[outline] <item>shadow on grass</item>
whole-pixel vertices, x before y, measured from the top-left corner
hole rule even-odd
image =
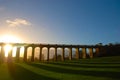
[[[91,63],[87,64],[89,63],[83,63],[88,65],[82,65],[81,62],[78,66],[78,64],[71,64],[57,63],[46,63],[48,64],[52,64],[62,66],[74,67],[83,68],[120,68],[120,65],[116,66],[113,65],[115,64],[114,62],[112,66],[112,62],[110,65],[105,65],[108,63]],[[91,64],[93,65],[90,65]],[[95,64],[95,65],[94,66],[94,64]],[[96,64],[97,64],[97,65],[96,66]],[[103,66],[100,66],[101,65]]]
[[[69,62],[71,61],[66,61],[66,63],[73,63],[78,64],[76,63],[81,64],[120,64],[120,62],[118,61],[114,62],[113,60],[113,62],[107,61],[101,61],[103,62],[99,61],[81,61],[77,60],[79,61],[73,61]],[[54,62],[55,63],[62,63],[60,62]],[[49,62],[49,63],[53,63],[53,62]],[[47,62],[46,61],[46,63],[47,63]]]
[[[56,80],[56,79],[44,76],[36,74],[28,70],[27,70],[24,68],[16,64],[12,63],[8,63],[8,67],[9,71],[10,74],[13,79],[14,80]]]
[[[120,75],[120,72],[116,72],[106,71],[92,71],[80,70],[76,70],[68,69],[60,68],[52,66],[52,67],[47,65],[46,63],[45,65],[32,63],[26,63],[31,66],[36,67],[50,71],[56,72],[59,73],[71,74],[80,75],[90,76],[101,77],[106,77],[115,79],[119,79],[120,78],[119,73]]]

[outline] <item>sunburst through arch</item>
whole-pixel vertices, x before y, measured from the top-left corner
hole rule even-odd
[[[9,52],[12,50],[12,56],[15,57],[16,55],[16,51],[17,47],[18,46],[14,47],[8,43],[22,43],[22,39],[21,39],[16,36],[7,34],[5,35],[0,36],[0,42],[1,42],[5,43],[4,48],[5,53],[5,57],[8,57]],[[22,51],[21,54],[23,52],[23,48],[22,47]]]

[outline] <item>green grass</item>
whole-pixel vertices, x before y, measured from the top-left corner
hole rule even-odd
[[[40,63],[36,62],[32,63],[6,63],[0,64],[0,80],[120,80],[120,56],[116,56],[112,57],[105,57],[101,58],[87,59],[83,59],[70,61],[60,62],[45,62]]]

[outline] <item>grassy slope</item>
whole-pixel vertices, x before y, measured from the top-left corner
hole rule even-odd
[[[34,63],[13,63],[6,64],[8,63],[0,64],[0,80],[119,80],[120,78],[119,73],[120,75],[120,56],[116,56],[114,57],[107,57],[101,58],[89,59],[85,59],[70,61],[60,62],[56,62]]]

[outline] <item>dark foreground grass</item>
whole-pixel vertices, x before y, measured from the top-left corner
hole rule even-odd
[[[113,57],[106,57],[102,58],[88,59],[75,60],[71,61],[59,62],[53,62],[35,63],[8,63],[0,64],[0,80],[120,80],[120,56],[117,56]]]

